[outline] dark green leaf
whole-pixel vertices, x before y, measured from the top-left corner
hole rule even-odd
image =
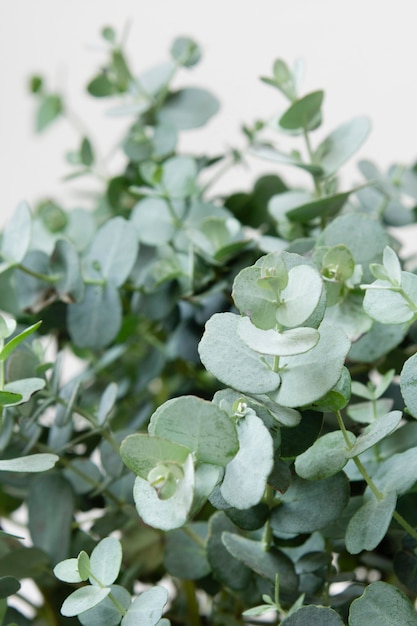
[[[350,609],[349,618],[349,626],[363,626],[365,623],[368,626],[417,626],[417,614],[413,606],[404,594],[397,587],[383,582],[379,581],[371,584],[366,588],[364,594],[353,602]]]
[[[0,578],[0,599],[5,598],[18,592],[21,586],[19,582],[15,577],[11,576],[4,576]]]
[[[232,556],[225,546],[222,541],[222,533],[225,531],[233,534],[236,530],[234,525],[226,516],[223,512],[217,512],[210,518],[209,527],[209,536],[207,544],[207,557],[214,575],[217,580],[227,587],[233,590],[243,590],[248,586],[251,576],[251,570],[239,560]]]
[[[222,542],[230,553],[237,559],[261,576],[275,583],[276,574],[279,574],[280,580],[280,587],[284,593],[293,593],[297,590],[298,584],[298,577],[295,572],[292,562],[285,554],[275,548],[265,551],[261,543],[229,532],[222,532]]]
[[[92,146],[88,138],[84,137],[81,144],[80,155],[81,159],[81,163],[87,167],[90,167],[94,162],[94,154]]]
[[[210,565],[207,559],[205,544],[207,532],[207,523],[203,522],[195,522],[188,525],[183,529],[174,530],[167,533],[165,548],[164,563],[167,570],[171,575],[184,579],[196,580],[209,574],[211,570]]]
[[[122,317],[120,298],[116,287],[111,282],[104,285],[86,285],[84,298],[80,303],[68,305],[68,329],[72,340],[77,346],[99,350],[110,344],[115,338],[120,328]]]
[[[29,526],[32,539],[36,546],[43,549],[51,558],[54,563],[65,559],[68,555],[72,527],[74,502],[72,489],[67,481],[59,473],[50,473],[36,475],[31,481],[28,500]]]
[[[348,502],[349,498],[349,483],[345,475],[341,472],[331,477],[318,481],[308,481],[296,478],[281,499],[281,505],[272,510],[271,523],[274,532],[280,534],[309,533],[324,528],[337,520]]]
[[[279,122],[280,127],[286,130],[313,130],[319,126],[321,122],[321,107],[324,96],[324,91],[317,91],[309,94],[300,99],[295,101],[285,113],[280,117]]]

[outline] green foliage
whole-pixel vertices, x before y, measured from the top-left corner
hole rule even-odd
[[[417,194],[416,166],[394,165],[385,175],[367,160],[358,165],[363,178],[354,189],[339,186],[339,169],[357,152],[370,131],[368,118],[356,117],[314,142],[314,129],[321,127],[324,91],[302,92],[300,62],[292,68],[278,58],[269,77],[261,79],[286,101],[270,122],[258,120],[242,127],[247,146],[212,157],[181,152],[181,133],[207,124],[220,107],[216,97],[204,89],[175,79],[197,65],[203,52],[194,40],[183,35],[172,43],[167,61],[138,74],[117,32],[107,25],[100,33],[107,57],[86,87],[89,95],[110,101],[109,113],[130,119],[119,145],[123,166],[110,178],[103,177],[101,158],[88,133],[77,134],[67,155],[68,181],[90,176],[98,190],[75,209],[48,197],[32,208],[22,201],[3,230],[0,245],[0,514],[9,522],[23,509],[28,517],[16,533],[0,531],[0,625],[81,623],[85,626],[253,625],[266,614],[271,623],[289,626],[417,624],[416,601],[417,368],[416,363],[417,278],[414,256],[406,260],[390,226],[404,227],[415,222]],[[250,154],[268,160],[273,171],[254,182],[253,189],[218,197],[215,182]],[[64,97],[49,88],[42,76],[34,76],[29,86],[36,102],[36,128],[42,132],[58,118],[71,123]],[[7,603],[30,577],[44,598],[27,618]],[[281,166],[297,168],[301,183],[292,189],[281,177]],[[295,147],[286,153],[277,148],[280,132]]]

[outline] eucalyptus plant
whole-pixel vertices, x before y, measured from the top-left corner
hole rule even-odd
[[[180,134],[208,123],[219,107],[219,100],[203,87],[176,87],[176,74],[193,68],[201,58],[200,45],[186,36],[174,40],[168,60],[138,75],[114,29],[101,30],[108,56],[86,87],[92,97],[108,100],[109,116],[124,116],[131,124],[111,154],[121,153],[122,170],[110,177],[103,176],[102,160],[90,135],[77,136],[78,148],[67,153],[68,179],[95,178],[100,189],[73,208],[48,197],[31,207],[23,200],[2,232],[0,244],[0,509],[4,522],[0,537],[0,625],[169,626],[238,626],[268,623],[296,626],[417,625],[417,491],[417,281],[415,257],[404,258],[397,229],[416,223],[417,166],[394,165],[384,174],[370,161],[361,161],[355,186],[341,190],[338,171],[364,143],[371,129],[367,117],[354,117],[316,142],[314,131],[322,126],[324,91],[302,92],[302,63],[290,67],[280,58],[263,82],[276,91],[281,112],[242,127],[243,145],[214,156],[184,153],[177,147]],[[64,97],[50,88],[42,76],[33,76],[29,84],[36,102],[36,129],[42,133],[58,119],[71,124],[74,117]],[[256,180],[252,190],[218,195],[215,183],[231,169],[254,158],[268,160],[273,171]],[[301,186],[289,187],[285,182],[285,167],[299,168]],[[19,581],[30,578],[43,599],[35,603]]]

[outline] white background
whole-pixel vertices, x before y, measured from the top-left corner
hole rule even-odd
[[[222,101],[222,110],[205,130],[188,132],[182,141],[182,148],[195,152],[219,153],[228,145],[242,145],[239,128],[242,123],[271,116],[285,104],[279,93],[259,81],[259,76],[271,74],[272,63],[278,56],[290,63],[301,56],[306,62],[305,92],[322,87],[326,93],[324,108],[324,133],[358,114],[368,114],[372,121],[372,134],[358,156],[375,160],[384,168],[393,162],[412,163],[417,156],[417,43],[414,3],[410,0],[239,0],[151,0],[0,0],[0,119],[1,183],[0,226],[21,199],[26,199],[31,205],[42,196],[57,197],[68,209],[82,202],[74,184],[62,183],[61,178],[70,171],[63,159],[64,151],[77,148],[79,135],[63,120],[40,137],[33,133],[35,105],[27,90],[28,75],[42,72],[51,88],[66,92],[70,106],[84,119],[100,152],[105,153],[120,139],[121,123],[105,118],[106,105],[83,95],[83,89],[106,56],[98,33],[103,25],[113,25],[120,33],[129,22],[128,55],[137,73],[167,58],[171,42],[178,35],[191,35],[203,46],[203,62],[190,72],[183,72],[178,82],[210,88]],[[253,175],[242,168],[225,182],[231,189],[248,186]],[[343,184],[353,183],[357,177],[355,167],[349,165],[344,168]],[[273,164],[261,164],[265,171],[274,171]],[[288,169],[280,168],[278,172],[291,179]],[[307,181],[306,174],[299,174],[302,183]]]

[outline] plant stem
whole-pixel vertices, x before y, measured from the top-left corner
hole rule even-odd
[[[366,469],[358,457],[357,455],[352,458],[357,468],[368,486],[376,498],[380,501],[384,499],[384,495],[377,487],[368,473]],[[393,512],[393,517],[402,528],[412,537],[417,540],[417,531],[396,511]],[[349,441],[347,432],[340,411],[337,411],[336,414],[340,428],[344,436],[348,450],[354,446]]]
[[[196,591],[194,582],[190,580],[182,580],[182,586],[186,599],[187,626],[201,626],[201,622],[199,612],[199,608],[196,595]]]

